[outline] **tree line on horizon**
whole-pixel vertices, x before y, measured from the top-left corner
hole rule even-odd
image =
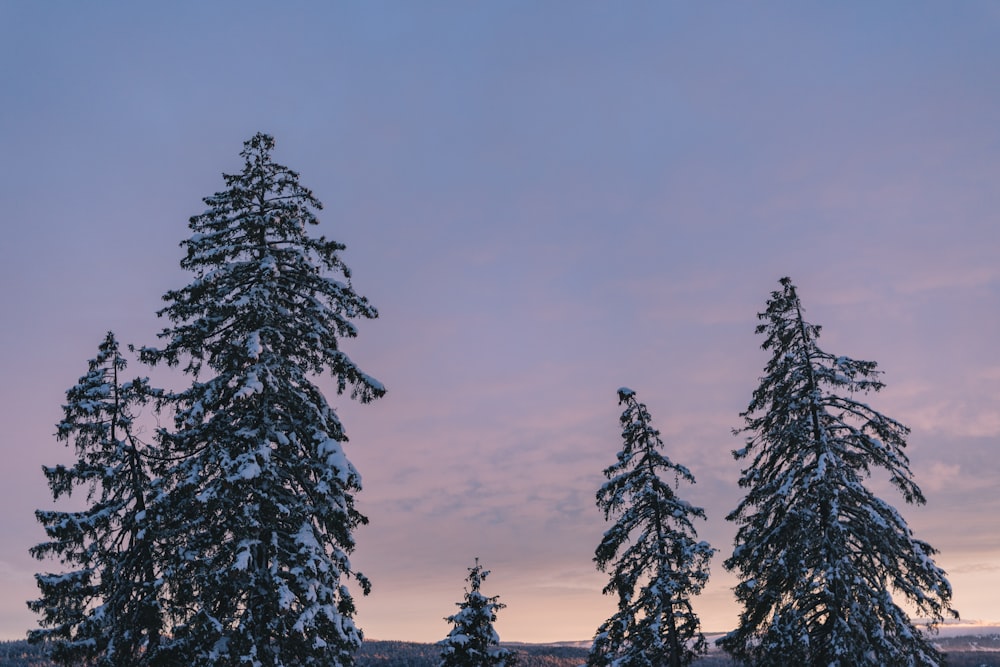
[[[54,663],[109,666],[250,665],[263,667],[353,665],[362,642],[350,583],[367,595],[372,584],[351,562],[355,530],[368,521],[354,505],[361,478],[345,454],[346,431],[314,379],[332,376],[338,393],[367,404],[387,391],[340,350],[340,340],[357,336],[356,320],[377,318],[378,310],[354,290],[341,243],[310,234],[322,205],[292,170],[273,161],[274,138],[260,132],[244,143],[242,172],[223,175],[226,189],[204,198],[208,210],[190,218],[181,267],[193,274],[190,284],[163,295],[161,346],[127,347],[144,365],[179,368],[190,383],[178,391],[153,386],[147,377],[126,378],[127,360],[114,333],[108,332],[82,378],[67,391],[56,439],[74,447],[77,461],[42,469],[56,501],[85,488],[86,506],[77,511],[37,510],[48,539],[30,550],[40,560],[57,559],[67,570],[35,575],[41,596],[27,603],[41,618],[27,639],[44,645]],[[756,330],[771,357],[742,417],[744,446],[732,454],[745,465],[738,483],[747,495],[726,518],[738,526],[734,549],[723,565],[740,577],[734,592],[742,607],[739,626],[717,642],[733,659],[747,665],[860,666],[937,666],[943,655],[895,601],[901,597],[934,626],[953,612],[947,575],[934,563],[935,548],[915,537],[900,514],[864,485],[874,468],[883,471],[907,503],[925,503],[904,452],[908,428],[855,398],[883,388],[876,363],[829,354],[818,346],[820,327],[807,321],[793,282],[783,277],[767,303]],[[687,667],[709,650],[691,601],[705,586],[715,549],[697,537],[694,521],[707,519],[704,511],[679,497],[680,485],[696,482],[690,470],[669,458],[646,405],[626,386],[617,391],[623,444],[595,498],[610,526],[595,551],[594,564],[610,578],[603,592],[618,599],[617,611],[598,628],[586,659],[589,667]],[[438,645],[440,667],[513,666],[519,655],[501,645],[492,624],[503,604],[479,590],[488,573],[476,558],[459,612],[446,618],[453,630]],[[146,436],[141,425],[144,413],[169,423]]]
[[[359,649],[355,659],[355,667],[437,667],[440,661],[440,648],[434,644],[401,641],[371,640],[366,638]],[[543,645],[516,645],[509,648],[517,654],[519,667],[578,667],[586,658],[586,649]],[[34,644],[22,641],[0,641],[0,667],[54,667],[55,663],[47,657],[44,645]],[[707,663],[703,667],[714,667],[713,663]]]
[[[436,644],[389,640],[371,640],[366,638],[356,654],[355,667],[438,667],[440,660],[440,649]],[[948,667],[1000,667],[997,647],[1000,643],[1000,635],[938,638],[937,642],[945,653]],[[517,653],[519,667],[580,667],[585,664],[588,653],[587,648],[544,645],[512,644],[508,646]],[[44,645],[30,644],[24,640],[0,641],[0,667],[54,667],[55,663],[48,658]],[[695,659],[693,667],[733,667],[736,663],[725,654],[712,653]]]

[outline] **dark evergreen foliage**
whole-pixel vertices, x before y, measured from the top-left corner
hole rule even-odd
[[[735,592],[743,607],[739,627],[719,642],[729,653],[751,665],[794,665],[823,667],[928,666],[942,664],[939,652],[896,603],[894,595],[907,599],[921,616],[940,623],[945,613],[957,615],[950,607],[951,589],[944,572],[933,563],[934,548],[914,537],[898,511],[872,494],[864,483],[873,468],[882,469],[907,503],[925,503],[924,496],[913,481],[904,449],[909,429],[854,398],[883,388],[875,363],[830,354],[817,347],[820,327],[806,322],[794,284],[785,277],[769,300],[756,333],[766,336],[762,347],[773,355],[743,417],[746,446],[734,452],[735,459],[749,461],[739,482],[748,494],[728,518],[739,525],[734,552],[724,565],[741,577]]]
[[[30,608],[41,615],[40,628],[28,632],[32,642],[48,642],[53,660],[59,664],[130,665],[157,664],[162,627],[159,601],[162,584],[156,562],[155,531],[149,530],[148,503],[156,490],[145,446],[138,440],[134,421],[137,409],[159,393],[150,389],[146,379],[122,381],[118,375],[127,367],[114,334],[109,331],[80,381],[67,391],[63,418],[57,426],[57,439],[73,446],[77,457],[75,465],[43,468],[55,501],[82,487],[87,490],[86,508],[78,511],[37,510],[37,519],[44,526],[49,540],[30,550],[37,559],[55,558],[71,569],[61,573],[35,575],[42,597],[28,603]]]
[[[469,587],[462,602],[456,603],[461,611],[444,619],[454,626],[447,637],[440,642],[440,667],[510,667],[517,664],[517,655],[511,650],[500,646],[499,638],[493,626],[496,621],[498,611],[506,606],[499,602],[499,596],[488,597],[481,593],[480,586],[490,572],[481,568],[477,557],[474,567],[469,568]]]
[[[603,472],[608,480],[597,493],[597,502],[607,520],[615,520],[596,550],[595,562],[601,571],[611,571],[611,578],[603,593],[618,596],[618,611],[598,629],[587,663],[593,667],[687,666],[708,649],[700,628],[700,622],[691,605],[691,599],[700,592],[710,576],[708,566],[714,551],[707,542],[698,541],[692,518],[706,518],[703,510],[679,498],[668,481],[695,483],[695,479],[687,468],[673,462],[661,451],[664,445],[647,409],[629,388],[618,389],[619,403],[627,406],[620,419],[624,446],[617,456],[617,462]]]
[[[164,577],[171,583],[169,614],[172,657],[178,664],[323,666],[352,664],[362,636],[353,621],[355,606],[346,581],[353,579],[366,594],[370,584],[350,563],[354,529],[367,520],[354,506],[361,479],[341,448],[347,437],[338,418],[315,382],[322,373],[334,378],[338,390],[366,403],[385,393],[381,384],[361,371],[339,347],[339,339],[356,336],[355,318],[376,318],[377,310],[351,287],[350,272],[339,256],[345,245],[309,234],[321,204],[299,181],[297,173],[271,160],[274,138],[259,133],[244,144],[242,172],[224,176],[226,189],[204,199],[209,209],[191,218],[181,266],[194,274],[191,284],[163,296],[168,305],[158,313],[172,322],[160,335],[166,345],[142,350],[145,361],[181,365],[192,381],[190,388],[167,397],[175,416],[174,429],[161,435],[175,460],[165,472],[166,493],[155,507],[165,543]]]

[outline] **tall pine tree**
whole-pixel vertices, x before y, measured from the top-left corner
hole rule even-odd
[[[483,570],[477,557],[473,568],[469,568],[469,588],[462,602],[456,603],[461,611],[444,619],[453,626],[447,637],[438,644],[441,648],[441,661],[438,667],[512,667],[517,664],[517,655],[512,651],[499,645],[499,637],[493,626],[497,619],[497,612],[506,606],[499,602],[499,596],[488,597],[481,593],[480,588],[482,583],[489,574],[489,570]]]
[[[370,583],[350,565],[354,529],[367,521],[354,504],[362,480],[341,447],[348,440],[338,417],[315,382],[320,375],[331,375],[339,393],[349,390],[352,397],[366,403],[384,394],[383,385],[361,371],[341,349],[338,340],[356,336],[355,318],[377,318],[377,310],[351,287],[349,270],[339,256],[345,245],[310,233],[322,204],[299,181],[298,174],[272,160],[273,137],[259,133],[244,143],[242,172],[224,176],[226,189],[204,199],[209,209],[191,218],[181,266],[194,274],[191,284],[163,296],[168,305],[159,312],[173,323],[160,334],[166,346],[142,350],[145,361],[181,364],[192,380],[191,387],[171,397],[176,427],[163,437],[177,459],[166,475],[168,489],[157,509],[169,548],[164,574],[173,584],[170,600],[175,661],[185,664],[295,666],[351,665],[362,635],[353,622],[355,604],[346,583],[353,578],[366,594]]]
[[[42,597],[29,603],[30,608],[41,615],[41,628],[29,631],[29,640],[51,642],[51,658],[60,665],[91,664],[106,666],[159,664],[161,638],[163,632],[160,603],[162,584],[156,562],[155,531],[150,528],[147,508],[156,490],[146,445],[139,442],[134,424],[138,409],[157,394],[143,378],[124,382],[120,375],[127,366],[113,332],[108,332],[87,372],[67,393],[63,419],[57,425],[57,439],[73,445],[78,459],[70,468],[62,465],[43,468],[55,501],[80,488],[87,489],[86,507],[78,511],[39,510],[35,513],[50,539],[30,550],[37,559],[56,558],[73,569],[66,572],[35,575]]]
[[[708,648],[699,623],[690,600],[699,593],[709,578],[709,563],[714,551],[707,542],[698,541],[692,518],[705,519],[704,511],[679,498],[668,481],[695,483],[695,479],[687,468],[675,463],[662,453],[663,443],[647,409],[629,388],[618,389],[619,403],[627,406],[620,418],[624,443],[615,463],[603,472],[608,480],[597,493],[597,502],[607,520],[616,519],[596,550],[595,561],[601,572],[610,570],[611,578],[603,593],[618,596],[618,611],[598,628],[587,664],[596,667],[636,667],[653,665],[686,666]]]
[[[806,321],[796,289],[789,278],[783,278],[760,317],[757,333],[766,336],[762,347],[772,355],[748,409],[742,414],[747,446],[734,452],[735,459],[749,461],[739,482],[748,495],[727,518],[739,524],[734,552],[724,565],[741,576],[735,592],[743,607],[739,627],[719,641],[731,655],[751,665],[795,665],[823,667],[930,666],[941,664],[941,655],[896,602],[895,595],[910,602],[920,615],[938,623],[950,610],[951,586],[931,557],[937,552],[928,544],[915,538],[897,510],[872,494],[864,483],[873,468],[882,469],[907,503],[926,502],[912,477],[904,450],[909,429],[854,398],[883,388],[875,363],[826,353],[817,344],[821,328]]]

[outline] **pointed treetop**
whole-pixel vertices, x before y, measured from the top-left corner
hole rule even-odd
[[[244,149],[240,154],[246,156],[252,151],[259,151],[265,153],[270,152],[275,147],[275,140],[273,136],[262,132],[257,132],[252,138],[244,142]]]
[[[475,566],[468,568],[469,572],[468,581],[470,582],[473,592],[478,592],[482,582],[490,574],[490,570],[483,570],[479,562],[478,555],[475,559]]]

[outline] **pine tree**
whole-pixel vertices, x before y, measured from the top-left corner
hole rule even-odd
[[[204,199],[209,209],[191,218],[181,267],[195,274],[191,284],[163,296],[168,305],[158,313],[173,323],[161,332],[165,347],[143,349],[144,361],[183,365],[193,384],[171,397],[176,427],[163,436],[177,461],[166,473],[167,492],[157,509],[169,547],[165,575],[172,583],[170,603],[176,661],[184,664],[296,666],[351,665],[362,634],[353,621],[355,606],[346,582],[353,579],[366,594],[370,583],[350,565],[354,529],[367,521],[354,504],[362,480],[341,447],[348,439],[336,414],[315,382],[324,373],[333,377],[339,394],[350,388],[351,397],[366,403],[384,394],[383,385],[361,371],[339,347],[339,339],[356,336],[355,318],[377,318],[377,310],[351,287],[349,270],[339,256],[345,245],[309,233],[322,206],[293,171],[271,160],[274,138],[259,133],[244,144],[242,172],[224,176],[226,189]]]
[[[68,392],[63,419],[57,424],[57,439],[73,445],[78,459],[74,465],[43,468],[55,501],[82,487],[87,488],[87,507],[78,511],[39,510],[35,513],[50,539],[30,550],[38,560],[55,557],[72,568],[69,572],[35,575],[42,597],[27,604],[41,616],[41,628],[28,632],[31,642],[51,642],[51,658],[59,664],[132,665],[158,665],[162,625],[160,605],[161,586],[156,565],[154,531],[150,529],[147,507],[156,490],[145,446],[136,438],[136,410],[157,394],[144,378],[122,382],[119,375],[127,367],[114,334],[108,332],[87,372]]]
[[[701,591],[709,576],[708,564],[715,550],[706,542],[698,541],[692,518],[706,519],[704,511],[679,498],[663,476],[672,476],[676,485],[681,480],[693,484],[696,480],[687,468],[673,462],[661,452],[663,445],[659,431],[653,428],[647,406],[639,402],[631,389],[618,389],[619,404],[627,405],[620,418],[624,444],[616,463],[603,471],[608,480],[597,493],[597,503],[608,521],[615,516],[615,523],[604,535],[594,559],[600,571],[611,571],[611,578],[603,593],[618,596],[618,611],[597,630],[587,664],[594,667],[687,666],[708,648],[700,629],[700,622],[691,605],[691,599]]]
[[[757,329],[772,357],[743,417],[746,446],[734,452],[735,459],[750,461],[738,483],[748,494],[728,518],[739,525],[733,554],[724,565],[741,576],[735,592],[743,607],[739,627],[719,641],[732,656],[753,665],[852,666],[929,666],[941,664],[941,655],[897,604],[894,595],[911,602],[917,613],[937,624],[946,612],[958,617],[950,607],[951,589],[945,575],[932,561],[933,547],[915,538],[897,510],[873,495],[864,483],[873,468],[882,469],[907,503],[923,504],[926,500],[913,480],[904,450],[909,429],[853,398],[883,388],[875,363],[830,354],[817,347],[821,327],[805,322],[796,289],[788,277],[780,280],[781,289],[772,293]]]
[[[499,601],[499,596],[487,597],[480,592],[481,584],[489,574],[489,570],[483,570],[477,557],[473,568],[469,568],[469,588],[462,603],[456,603],[461,611],[444,619],[453,626],[447,637],[438,644],[442,647],[440,667],[511,667],[518,663],[515,652],[499,646],[499,637],[493,626],[497,618],[497,612],[506,606]]]

